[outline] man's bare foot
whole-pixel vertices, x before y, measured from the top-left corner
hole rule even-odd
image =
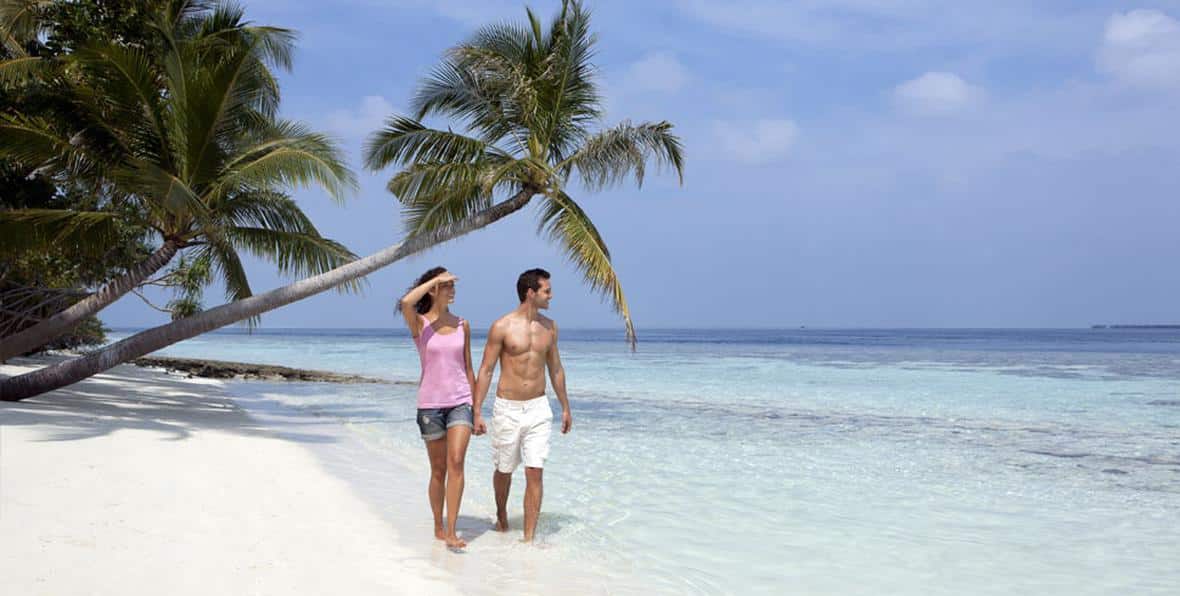
[[[440,526],[435,528],[434,532],[436,539],[446,541],[447,537],[444,527]]]
[[[496,531],[505,532],[509,530],[508,520],[506,512],[501,513],[497,512],[497,520],[493,527]]]
[[[466,547],[467,543],[463,539],[456,535],[447,535],[444,539],[448,548],[456,549],[460,549]]]

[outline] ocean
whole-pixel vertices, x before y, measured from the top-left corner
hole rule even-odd
[[[1119,329],[1034,330],[950,329],[641,330],[638,351],[632,353],[617,330],[562,330],[561,345],[574,417],[573,432],[553,437],[537,546],[518,545],[524,478],[518,469],[510,502],[511,536],[486,531],[493,514],[490,446],[486,436],[473,438],[468,454],[462,529],[471,544],[464,554],[451,553],[429,544],[430,516],[425,494],[428,466],[415,421],[416,353],[405,329],[263,329],[213,332],[167,348],[159,354],[265,363],[382,377],[390,383],[350,385],[232,381],[227,391],[257,414],[338,419],[341,440],[356,447],[325,455],[326,465],[348,478],[407,535],[422,535],[427,556],[471,593],[532,592],[556,585],[571,593],[1174,594],[1180,589],[1180,331]],[[478,367],[484,336],[473,333],[473,359]]]

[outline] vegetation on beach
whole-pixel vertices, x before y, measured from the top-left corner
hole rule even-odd
[[[289,30],[249,25],[240,9],[227,5],[210,6],[199,2],[137,2],[138,18],[111,22],[114,37],[61,18],[110,9],[100,3],[79,4],[8,2],[9,59],[0,64],[0,70],[18,89],[0,120],[0,156],[59,188],[83,189],[54,206],[16,207],[0,212],[0,235],[5,253],[45,252],[61,245],[81,253],[101,254],[110,244],[139,243],[151,247],[145,254],[125,256],[119,271],[77,302],[4,338],[0,360],[37,348],[144,284],[186,278],[193,267],[216,275],[232,301],[253,295],[239,253],[248,252],[272,261],[284,272],[302,276],[327,271],[356,257],[339,244],[323,237],[286,191],[294,186],[317,185],[340,201],[355,183],[334,142],[303,125],[278,118],[279,88],[271,68],[289,68],[294,36]],[[184,251],[191,255],[184,273],[152,278]],[[19,86],[25,83],[33,90],[21,94]],[[28,20],[13,16],[33,11]]]
[[[643,181],[649,161],[683,175],[682,147],[668,122],[630,123],[601,128],[602,109],[592,62],[595,41],[588,12],[580,2],[569,0],[547,26],[530,10],[524,25],[502,24],[482,28],[468,41],[452,48],[416,91],[412,116],[394,115],[365,143],[365,165],[372,170],[399,167],[387,186],[402,204],[407,237],[368,257],[347,262],[342,248],[319,241],[319,248],[340,248],[331,259],[296,261],[302,255],[287,242],[247,243],[247,248],[272,249],[281,268],[317,275],[256,296],[242,283],[244,272],[230,264],[219,247],[233,244],[235,220],[225,209],[237,192],[260,204],[271,195],[254,188],[261,180],[315,182],[337,195],[352,181],[345,167],[337,162],[321,168],[282,169],[283,159],[266,160],[249,149],[216,151],[217,159],[178,150],[190,147],[157,132],[167,129],[168,118],[210,119],[198,98],[177,102],[176,96],[193,88],[165,86],[159,96],[138,105],[145,117],[135,126],[135,139],[148,139],[162,159],[111,180],[136,182],[117,195],[160,219],[144,218],[145,227],[157,233],[154,255],[197,244],[215,263],[231,291],[230,302],[144,331],[81,357],[0,382],[0,398],[13,401],[60,387],[181,340],[258,315],[329,289],[359,282],[364,275],[411,255],[514,214],[539,197],[539,229],[557,242],[591,287],[603,293],[620,314],[633,347],[636,338],[626,299],[603,238],[567,187],[574,180],[590,191]],[[286,125],[250,128],[277,106],[277,86],[266,87],[266,62],[283,65],[290,36],[269,30],[265,33],[235,36],[247,42],[208,49],[229,63],[254,65],[246,78],[261,83],[249,98],[211,120],[210,131],[233,130],[272,134],[269,147],[287,146],[275,139],[284,133],[304,140],[309,151],[327,156],[333,148],[310,138],[311,133]],[[68,179],[123,166],[76,158],[80,152],[59,143],[57,153],[0,153]],[[124,94],[107,100],[105,87],[89,86],[90,100],[116,103]],[[421,122],[427,116],[447,118],[451,128],[432,129]],[[272,167],[238,168],[256,158]],[[205,82],[170,76],[165,67],[163,81]],[[183,223],[160,234],[159,223]],[[106,72],[86,59],[79,66]],[[185,52],[176,52],[173,61],[184,65]],[[268,210],[268,224],[283,218]],[[228,21],[241,26],[241,15]],[[314,231],[308,220],[303,233]]]

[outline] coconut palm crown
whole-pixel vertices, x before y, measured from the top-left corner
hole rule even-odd
[[[59,180],[89,180],[102,196],[94,211],[25,209],[0,211],[0,251],[34,250],[47,243],[73,242],[101,248],[114,220],[139,225],[156,240],[157,250],[144,261],[73,307],[6,340],[1,361],[108,305],[165,265],[181,250],[191,249],[195,259],[208,261],[233,301],[253,294],[239,255],[244,250],[275,263],[282,273],[303,276],[326,272],[356,257],[340,244],[323,237],[287,192],[292,187],[315,185],[340,202],[356,185],[335,141],[300,124],[278,118],[279,88],[271,68],[290,68],[294,37],[290,30],[251,25],[237,5],[175,0],[160,3],[154,22],[163,50],[108,40],[92,42],[59,57],[32,62],[28,55],[0,63],[2,78],[37,77],[42,84],[57,86],[68,99],[72,117],[15,110],[0,114],[0,156],[37,169],[38,174]],[[23,30],[36,30],[26,25],[6,31],[6,40]]]
[[[591,192],[617,186],[631,179],[641,187],[648,160],[683,177],[683,149],[669,122],[623,123],[595,130],[602,119],[602,103],[592,62],[595,39],[589,28],[590,15],[580,2],[568,0],[548,28],[529,9],[527,25],[499,24],[480,29],[470,40],[449,50],[441,62],[420,85],[412,101],[413,117],[395,116],[366,141],[365,166],[376,171],[395,164],[403,167],[387,185],[404,207],[404,222],[410,236],[441,230],[491,207],[502,197],[541,196],[538,230],[559,244],[592,289],[604,295],[624,321],[628,340],[634,348],[636,337],[630,311],[606,245],[592,221],[567,190],[572,179]],[[446,119],[464,132],[427,127],[422,121],[431,116]]]

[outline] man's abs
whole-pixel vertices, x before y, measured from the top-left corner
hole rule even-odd
[[[545,394],[546,386],[545,375],[545,361],[534,353],[527,353],[516,356],[506,356],[501,359],[501,373],[496,392],[497,397],[510,400],[526,400],[535,398]]]

